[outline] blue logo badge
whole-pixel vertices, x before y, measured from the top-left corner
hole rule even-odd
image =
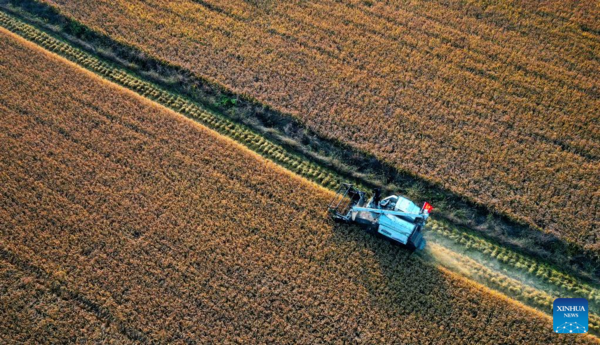
[[[553,307],[553,328],[555,333],[588,333],[588,301],[584,298],[558,298],[554,300]]]

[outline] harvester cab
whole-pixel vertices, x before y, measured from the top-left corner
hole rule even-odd
[[[433,209],[427,201],[422,207],[418,207],[410,200],[402,196],[392,195],[381,199],[381,193],[377,188],[374,192],[373,196],[367,199],[366,193],[357,189],[353,185],[344,183],[338,189],[336,195],[329,204],[328,210],[334,220],[341,222],[358,224],[369,232],[377,233],[391,240],[402,244],[413,250],[420,250],[424,248],[426,243],[423,237],[422,232],[430,213]]]

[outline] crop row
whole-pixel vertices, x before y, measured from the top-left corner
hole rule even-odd
[[[336,188],[339,184],[339,178],[326,169],[299,157],[266,139],[262,136],[240,124],[235,123],[180,96],[171,93],[155,85],[133,76],[87,53],[49,35],[5,13],[0,11],[0,25],[43,47],[68,59],[112,81],[137,93],[198,121],[204,125],[243,144],[263,156],[278,163],[297,174],[315,182],[327,188]]]
[[[443,238],[451,241],[454,246],[458,245],[464,248],[464,252],[473,252],[477,253],[479,258],[491,262],[498,262],[509,267],[513,270],[518,271],[520,275],[529,275],[555,287],[562,293],[574,297],[580,297],[588,299],[591,305],[600,306],[600,290],[588,284],[583,283],[574,277],[559,271],[544,263],[524,256],[505,247],[500,246],[472,234],[450,227],[439,221],[434,221],[428,222],[428,228],[430,232]]]
[[[28,42],[2,30],[0,40],[0,104],[0,136],[4,149],[0,151],[0,183],[3,187],[0,202],[0,238],[3,254],[43,286],[58,285],[106,319],[105,332],[120,332],[108,339],[143,337],[146,343],[393,343],[446,342],[484,344],[511,343],[569,343],[571,339],[551,334],[549,319],[451,273],[423,263],[420,258],[354,228],[336,224],[323,215],[322,207],[333,194],[292,174],[226,138],[168,110],[68,64]],[[54,317],[41,315],[31,324],[15,330],[19,339],[45,326],[50,339],[61,339]],[[74,322],[61,327],[78,327],[71,342],[82,341],[89,330]],[[14,296],[21,277],[16,273],[4,287],[12,289],[3,296]],[[20,300],[8,299],[4,310],[17,313]],[[593,337],[577,337],[578,343],[594,343]],[[50,291],[48,300],[56,299],[60,292]]]
[[[434,256],[444,255],[438,262],[442,265],[452,270],[456,271],[505,294],[525,304],[548,313],[553,310],[553,301],[557,298],[541,290],[533,288],[519,281],[479,263],[465,255],[462,255],[437,244],[433,244],[431,251]],[[589,315],[589,331],[593,334],[600,335],[600,317],[590,312]]]
[[[420,2],[360,1],[252,2],[237,0],[170,1],[56,0],[50,3],[63,15],[161,61],[220,84],[298,118],[308,128],[323,137],[338,140],[447,189],[492,210],[554,234],[600,257],[598,207],[600,200],[596,190],[600,182],[600,154],[599,127],[594,115],[600,111],[597,52],[600,47],[597,23],[590,19],[600,14],[592,2],[568,3],[552,0],[543,11],[519,1],[426,1]]]

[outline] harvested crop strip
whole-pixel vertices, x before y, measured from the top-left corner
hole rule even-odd
[[[221,83],[297,117],[320,134],[346,142],[400,168],[440,184],[479,203],[550,232],[598,254],[599,200],[596,186],[600,185],[598,128],[597,116],[600,108],[597,76],[600,72],[597,54],[600,47],[597,7],[591,1],[571,5],[562,1],[549,1],[541,9],[523,2],[431,2],[406,3],[335,1],[274,2],[165,0],[107,1],[57,0],[50,2],[66,14],[122,42],[136,46],[148,54]]]
[[[549,318],[430,265],[394,246],[352,228],[335,226],[323,217],[322,207],[332,194],[293,175],[227,139],[165,109],[95,77],[3,31],[0,37],[0,89],[0,139],[4,146],[0,153],[0,228],[2,268],[13,266],[101,320],[129,340],[151,342],[246,342],[250,339],[272,343],[360,342],[459,342],[467,338],[475,343],[496,342],[551,343],[573,340],[551,334]],[[580,342],[595,342],[595,337],[576,338]],[[52,318],[38,320],[52,324]]]

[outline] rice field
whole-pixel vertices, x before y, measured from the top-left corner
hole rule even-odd
[[[31,342],[44,338],[51,342],[232,342],[245,343],[249,341],[283,343],[351,342],[373,343],[406,342],[463,342],[467,338],[473,343],[593,343],[598,340],[590,336],[570,338],[552,334],[550,318],[446,270],[424,263],[423,259],[353,228],[336,225],[324,217],[322,208],[332,193],[295,175],[229,139],[159,105],[104,80],[0,28],[0,105],[0,139],[5,149],[0,150],[0,255],[1,307],[0,328],[3,339]]]
[[[64,14],[119,41],[137,47],[145,53],[219,83],[294,116],[322,136],[337,139],[464,196],[494,210],[565,239],[582,248],[598,253],[599,204],[598,117],[600,102],[598,83],[600,42],[597,6],[592,2],[568,3],[556,0],[533,4],[525,1],[406,1],[395,3],[380,1],[327,1],[275,2],[160,0],[108,1],[53,0],[47,2]]]

